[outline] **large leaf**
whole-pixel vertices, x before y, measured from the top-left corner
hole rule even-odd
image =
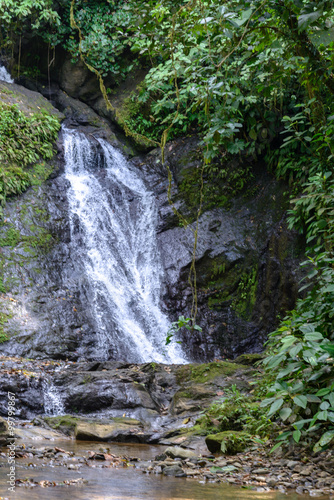
[[[305,334],[305,340],[312,341],[322,340],[323,339],[323,335],[319,332],[313,332]]]
[[[319,420],[326,421],[328,418],[328,414],[327,410],[324,410],[320,412],[317,415],[317,420]]]
[[[253,10],[254,9],[247,9],[247,10],[242,12],[241,15],[241,19],[232,18],[228,18],[228,20],[234,27],[238,28],[245,24],[250,18],[252,14]]]
[[[334,436],[334,430],[330,431],[325,432],[317,443],[314,448],[314,451],[320,451],[320,449],[328,444],[333,440]]]
[[[334,357],[334,344],[324,344],[319,346],[321,347],[321,348],[326,351],[333,357]]]
[[[307,397],[303,395],[296,395],[293,400],[295,404],[305,409],[307,405]]]
[[[302,343],[298,343],[298,344],[294,346],[290,349],[289,353],[291,357],[295,357],[303,348],[303,344]]]
[[[301,14],[298,19],[298,27],[301,31],[304,30],[322,16],[323,12],[321,9],[317,11],[304,14]]]
[[[268,417],[269,417],[274,414],[274,413],[280,409],[284,402],[285,401],[281,398],[273,402],[268,413]]]
[[[281,409],[279,414],[281,419],[284,421],[291,415],[292,411],[292,409],[287,407],[285,407]]]
[[[306,397],[308,402],[313,403],[320,403],[321,401],[322,400],[318,397],[312,394],[307,394]]]
[[[272,402],[276,400],[276,398],[274,397],[271,398],[267,398],[262,401],[261,400],[260,407],[264,407],[268,406],[273,403]]]
[[[301,431],[299,430],[295,430],[293,433],[293,437],[294,441],[298,443],[300,439],[301,435]]]
[[[331,389],[329,388],[323,388],[319,390],[316,394],[316,396],[323,396],[328,394],[331,393]]]

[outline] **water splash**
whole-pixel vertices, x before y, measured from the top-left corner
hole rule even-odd
[[[1,65],[0,66],[0,80],[5,82],[8,83],[14,83],[14,81],[11,77],[9,73],[5,67]]]
[[[98,141],[100,164],[91,142],[84,135],[72,130],[64,130],[65,160],[65,174],[71,185],[68,195],[70,204],[72,243],[76,256],[77,274],[84,274],[81,280],[95,324],[97,337],[96,356],[100,359],[121,359],[131,362],[146,362],[185,363],[186,361],[179,345],[175,344],[164,353],[165,337],[169,327],[169,320],[159,307],[161,286],[163,274],[156,237],[157,210],[153,193],[148,191],[138,171],[129,164],[119,151],[103,140]],[[102,163],[104,168],[98,168]]]
[[[46,415],[51,416],[65,415],[65,409],[59,392],[57,387],[53,383],[51,379],[48,377],[43,379],[42,386],[43,390],[44,406],[44,411]]]

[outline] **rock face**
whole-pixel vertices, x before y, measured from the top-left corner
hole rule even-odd
[[[7,416],[7,391],[15,394],[16,417],[20,419],[31,419],[36,416],[44,415],[43,420],[38,416],[35,422],[79,439],[91,440],[131,442],[148,442],[191,447],[196,450],[198,437],[193,438],[193,425],[205,407],[210,406],[222,390],[237,386],[239,390],[249,391],[251,387],[249,383],[256,371],[252,368],[235,363],[217,362],[201,365],[167,365],[151,363],[134,365],[118,362],[51,362],[2,357],[0,373],[0,416]],[[60,403],[56,405],[47,405],[48,389],[51,385]],[[169,456],[181,456],[179,448],[173,448],[168,451]],[[61,406],[63,415],[56,415]],[[50,415],[45,415],[48,406]]]
[[[181,332],[184,348],[193,361],[203,361],[221,357],[234,357],[240,353],[260,351],[267,334],[277,324],[277,317],[293,306],[297,295],[298,271],[298,242],[293,234],[286,230],[284,187],[268,175],[255,170],[253,180],[244,196],[229,199],[229,205],[204,211],[199,220],[196,260],[198,307],[197,321],[204,331]],[[36,358],[69,359],[92,359],[96,334],[85,285],[74,267],[67,198],[68,184],[63,174],[62,140],[60,136],[58,147],[58,157],[49,180],[41,186],[32,188],[21,196],[10,201],[5,208],[5,222],[0,226],[2,283],[0,305],[4,332],[11,339],[0,344],[0,353]],[[161,306],[173,322],[179,315],[190,316],[192,299],[188,276],[192,258],[195,224],[189,202],[188,185],[183,183],[200,167],[201,158],[196,137],[172,142],[166,147],[166,157],[174,176],[173,195],[176,205],[190,221],[188,228],[180,227],[179,220],[168,203],[166,169],[161,163],[158,150],[133,161],[143,172],[144,178],[156,195],[159,213],[158,238],[164,264],[165,274]],[[86,105],[68,96],[62,91],[49,89],[50,95],[67,117],[69,127],[76,123],[90,138],[100,136],[123,148],[106,122]],[[96,145],[96,158],[102,153]],[[14,85],[18,97],[21,88]],[[101,179],[105,178],[101,168]],[[197,394],[198,399],[206,396]]]
[[[231,357],[247,352],[260,352],[268,333],[274,329],[280,316],[293,307],[297,297],[298,283],[300,278],[299,261],[303,246],[294,233],[288,230],[285,222],[287,201],[284,194],[285,186],[261,169],[253,168],[253,174],[247,190],[243,191],[238,197],[230,198],[225,206],[205,211],[199,218],[196,258],[198,309],[197,319],[204,332],[183,332],[183,342],[192,359],[198,361],[224,356]],[[168,203],[166,193],[168,185],[165,167],[161,165],[160,150],[151,152],[147,157],[147,165],[143,167],[146,177],[157,194],[160,217],[158,235],[166,274],[163,301],[165,308],[175,321],[179,315],[190,316],[192,297],[188,279],[192,259],[196,222],[193,222],[192,206],[184,200],[184,194],[189,197],[189,190],[199,190],[198,184],[191,178],[201,167],[201,156],[196,138],[174,141],[166,146],[166,162],[173,173],[172,189],[174,205],[190,222],[188,228],[180,227],[180,221]],[[184,182],[187,177],[191,181]]]
[[[145,442],[145,436],[143,430],[143,426],[140,421],[133,419],[113,419],[109,420],[107,424],[97,423],[82,422],[77,425],[75,429],[75,437],[77,440],[92,441],[101,441],[132,442]]]
[[[4,446],[8,441],[9,443],[10,437],[8,427],[8,425],[5,419],[0,417],[0,447]]]

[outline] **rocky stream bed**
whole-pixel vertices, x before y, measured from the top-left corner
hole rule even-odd
[[[92,468],[102,469],[119,468],[134,469],[153,476],[173,477],[180,481],[193,479],[201,484],[230,484],[261,493],[280,492],[334,499],[334,452],[329,450],[313,456],[291,452],[284,455],[278,450],[270,455],[270,442],[263,446],[253,441],[243,452],[230,451],[225,454],[213,453],[219,435],[204,436],[197,421],[202,411],[219,398],[234,384],[246,393],[251,390],[250,382],[255,381],[260,371],[252,366],[234,362],[219,361],[204,365],[164,365],[158,364],[128,365],[112,362],[97,363],[51,362],[2,357],[0,361],[2,414],[5,415],[7,392],[16,393],[15,456],[25,471],[16,480],[17,488],[76,487],[84,488],[88,481],[86,471]],[[2,419],[2,452],[0,456],[2,471],[8,467],[6,445],[13,438],[8,435],[6,420]],[[44,478],[34,478],[33,471],[39,467],[58,467],[57,479],[46,473]],[[48,402],[46,379],[52,383],[59,402]],[[136,448],[148,444],[151,448],[149,459]],[[61,470],[75,472],[74,476],[62,475]],[[127,445],[136,447],[129,456]],[[251,361],[246,356],[238,361]],[[52,415],[60,409],[64,414]],[[75,451],[72,443],[78,443]],[[47,407],[49,415],[44,414]]]

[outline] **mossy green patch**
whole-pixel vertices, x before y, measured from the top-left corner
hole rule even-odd
[[[258,285],[257,268],[254,267],[250,272],[246,272],[241,275],[238,286],[235,299],[232,302],[231,306],[236,312],[239,316],[245,319],[250,319],[256,300],[256,294]]]
[[[237,357],[233,362],[235,362],[239,364],[248,365],[254,365],[260,361],[264,358],[264,354],[258,353],[250,353],[246,354],[243,354]]]
[[[196,218],[197,212],[200,205],[201,193],[200,187],[202,183],[201,177],[203,176],[203,210],[208,210],[219,207],[228,207],[233,197],[242,192],[245,186],[249,184],[253,176],[250,166],[242,163],[236,164],[228,159],[224,159],[220,165],[212,165],[208,166],[202,170],[199,165],[198,159],[201,158],[201,153],[197,151],[192,151],[185,159],[185,165],[179,174],[180,180],[178,184],[179,193],[179,197],[184,200],[193,218]]]
[[[236,373],[237,371],[245,368],[244,366],[233,363],[222,361],[213,362],[204,364],[192,364],[186,365],[179,367],[176,373],[178,383],[183,383],[188,381],[192,381],[200,383],[204,383],[212,380],[219,376],[229,376]]]
[[[208,435],[205,440],[208,448],[210,452],[215,453],[224,453],[229,455],[233,455],[243,451],[249,446],[253,443],[251,436],[248,433],[235,431],[226,431],[218,434]]]
[[[232,267],[228,267],[224,262],[218,263],[214,260],[211,264],[212,265],[211,278],[206,270],[206,280],[203,282],[201,290],[205,292],[208,296],[208,305],[210,309],[218,310],[229,305],[235,312],[240,317],[246,320],[250,320],[257,299],[258,279],[258,269],[257,264],[253,264],[252,262],[246,261],[243,266],[236,265]],[[201,270],[198,270],[198,275],[201,275]]]
[[[0,344],[9,340],[9,338],[5,330],[6,330],[6,324],[13,316],[13,314],[6,312],[0,311]]]
[[[67,435],[73,435],[77,424],[80,422],[80,418],[75,417],[71,415],[64,415],[62,416],[48,417],[44,417],[45,422],[52,428],[60,431]]]

